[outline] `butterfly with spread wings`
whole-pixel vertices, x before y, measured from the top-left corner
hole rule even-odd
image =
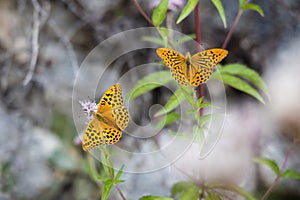
[[[175,80],[180,84],[185,86],[190,85],[194,87],[198,86],[201,84],[206,82],[210,77],[212,73],[213,68],[223,59],[227,56],[228,52],[227,50],[218,48],[210,49],[203,51],[197,53],[191,56],[188,52],[185,57],[179,52],[169,48],[158,48],[156,51],[158,55],[165,63],[170,69],[172,75]]]

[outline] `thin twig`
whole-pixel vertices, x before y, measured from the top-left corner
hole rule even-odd
[[[199,2],[198,2],[195,8],[195,31],[196,35],[197,47],[198,51],[201,51],[201,38],[200,21],[200,17]],[[202,98],[200,97],[204,96],[204,89],[203,84],[200,84],[198,87],[199,98]],[[199,113],[200,117],[203,116],[204,108],[200,108]],[[202,101],[201,104],[203,101],[202,99]]]
[[[117,184],[114,184],[114,186],[120,195],[123,200],[126,200],[126,198],[120,189]]]
[[[134,0],[134,3],[136,7],[137,7],[139,11],[148,22],[149,23],[154,27],[156,28],[156,27],[153,23],[151,19],[149,18],[140,5],[137,1],[138,0]]]
[[[32,50],[31,57],[29,65],[29,70],[26,75],[25,79],[23,81],[23,85],[26,86],[32,79],[36,66],[38,53],[39,47],[38,41],[39,37],[40,19],[40,17],[39,16],[41,12],[41,8],[37,0],[32,0],[33,10],[33,24],[32,31],[31,48]]]
[[[195,8],[195,31],[196,35],[197,47],[198,51],[201,51],[201,36],[200,21],[200,13],[199,2],[198,2]]]
[[[261,200],[266,200],[274,188],[276,184],[277,184],[279,180],[282,176],[284,171],[285,171],[287,164],[289,158],[290,158],[292,151],[294,148],[297,142],[295,141],[294,141],[288,150],[287,155],[286,153],[285,159],[280,169],[279,175],[276,178],[270,186],[266,192],[263,196]]]
[[[224,49],[226,48],[229,41],[236,26],[237,26],[237,22],[238,23],[243,12],[244,11],[240,8],[238,13],[231,27],[230,28],[230,29],[222,46],[223,50]],[[249,0],[247,0],[246,3],[247,4],[251,1]]]
[[[223,49],[225,49],[232,35],[233,31],[235,28],[243,12],[244,11],[240,9],[233,23],[233,24],[230,29],[222,46]]]

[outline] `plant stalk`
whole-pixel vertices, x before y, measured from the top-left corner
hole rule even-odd
[[[137,8],[139,11],[148,22],[149,23],[154,27],[156,28],[156,27],[153,23],[151,19],[149,18],[140,5],[137,1],[138,0],[134,0],[134,3]]]
[[[106,148],[102,146],[100,146],[100,151],[101,149],[104,153],[107,166],[108,164],[109,170],[109,175],[112,181],[113,179],[114,181],[114,177],[115,178],[111,169],[113,168],[111,167],[113,167],[111,162],[109,153],[108,153]],[[117,184],[113,184],[115,188],[118,192],[122,199],[122,200],[126,200],[126,197],[125,196],[122,192],[120,188],[119,188]]]
[[[279,174],[270,186],[266,192],[261,199],[261,200],[265,200],[267,199],[274,188],[275,186],[278,182],[285,170],[287,166],[288,159],[289,159],[294,148],[296,144],[296,141],[294,141],[288,150],[287,155],[286,153],[285,159],[280,169],[280,173]]]
[[[201,37],[200,20],[200,15],[199,2],[198,2],[195,8],[195,30],[197,45],[197,50],[200,51],[201,51]],[[199,97],[200,99],[203,95],[204,97],[204,89],[203,84],[200,84],[198,87],[198,91]],[[204,108],[201,108],[199,111],[200,118],[202,115],[203,117]]]
[[[239,21],[241,16],[243,12],[244,11],[240,8],[238,13],[231,27],[230,28],[230,29],[222,46],[222,47],[224,50],[227,46],[229,41],[232,36],[232,34]],[[247,0],[246,3],[247,4],[251,1],[249,0]]]

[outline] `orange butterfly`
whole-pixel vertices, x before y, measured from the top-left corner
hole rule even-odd
[[[188,53],[184,56],[179,52],[169,48],[157,48],[156,52],[170,69],[173,77],[177,82],[185,86],[190,85],[195,87],[200,85],[200,84],[204,83],[208,80],[212,73],[213,68],[223,59],[227,56],[228,52],[227,50],[218,48],[210,49],[203,51],[197,53],[192,56]]]
[[[119,141],[122,135],[122,131],[128,125],[129,117],[127,109],[123,105],[122,93],[122,89],[119,84],[115,84],[108,89],[103,96],[99,102],[97,111],[93,113],[93,118],[88,124],[84,132],[82,140],[82,147],[84,151],[89,150],[94,147],[103,144],[113,144]]]

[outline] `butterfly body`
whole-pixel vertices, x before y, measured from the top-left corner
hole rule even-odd
[[[185,86],[190,85],[195,87],[207,81],[212,73],[213,68],[223,59],[227,56],[228,53],[227,50],[221,49],[211,49],[203,51],[197,53],[192,56],[188,52],[185,57],[179,52],[169,48],[158,48],[156,52],[170,69],[172,75],[177,82]]]
[[[185,61],[186,65],[190,67],[191,63],[191,56],[189,52],[187,52],[185,57]],[[187,67],[187,69],[188,69],[188,68]]]
[[[93,113],[93,118],[88,124],[84,132],[82,140],[82,147],[84,151],[89,150],[94,147],[103,144],[113,144],[117,142],[121,138],[122,134],[122,130],[125,129],[128,123],[128,112],[123,105],[122,94],[122,90],[120,84],[116,84],[109,88],[105,93],[99,102],[97,111]]]

